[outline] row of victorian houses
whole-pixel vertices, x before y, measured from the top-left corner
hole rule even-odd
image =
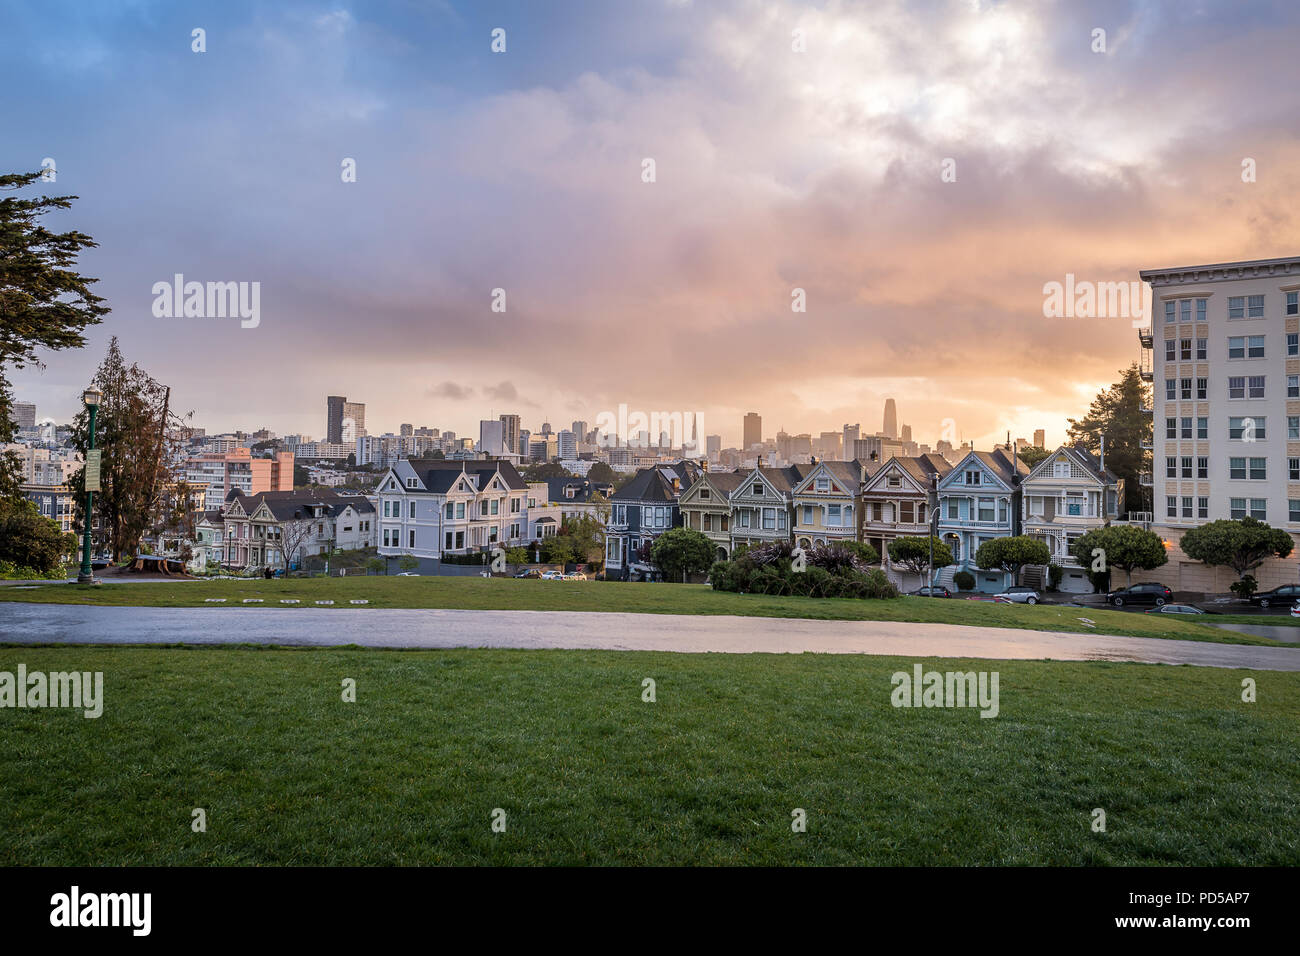
[[[979,570],[974,559],[981,543],[994,538],[1025,534],[1045,542],[1054,563],[1063,567],[1062,590],[1084,592],[1091,589],[1084,570],[1069,552],[1074,540],[1088,530],[1117,519],[1122,507],[1122,485],[1092,453],[1064,445],[1031,469],[1009,450],[972,451],[955,466],[940,456],[896,457],[877,464],[854,461],[818,461],[779,468],[759,466],[747,472],[709,472],[690,460],[641,470],[634,480],[614,494],[606,535],[606,575],[617,579],[650,578],[649,545],[659,533],[678,525],[699,531],[713,542],[718,560],[725,560],[739,547],[784,540],[804,548],[848,540],[869,543],[882,555],[884,568],[891,579],[904,588],[922,583],[889,563],[888,546],[896,537],[935,534],[950,547],[955,563],[936,572],[935,581],[949,585],[960,570],[973,573],[980,591],[995,592],[1012,583],[1004,573]],[[1046,568],[1027,568],[1022,574],[1027,582],[1041,584]]]

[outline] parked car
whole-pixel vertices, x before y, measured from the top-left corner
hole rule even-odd
[[[950,590],[943,586],[924,586],[908,593],[912,596],[921,596],[941,598],[949,598],[952,596]]]
[[[1300,600],[1291,608],[1290,615],[1294,618],[1300,618]]]
[[[563,574],[563,580],[587,580],[586,574],[581,572],[573,572]]]
[[[542,572],[536,569],[529,569],[517,574],[513,576],[517,579],[528,579],[526,578],[538,579],[542,577]]]
[[[1205,614],[1206,612],[1198,608],[1191,605],[1179,604],[1166,604],[1148,609],[1145,613],[1186,614]]]
[[[415,572],[400,572],[395,576],[420,576],[420,574]]]
[[[544,580],[563,580],[564,576],[562,572],[553,570],[548,570],[541,573],[540,577]]]
[[[1109,592],[1106,599],[1108,603],[1116,607],[1127,605],[1153,604],[1158,607],[1170,603],[1172,599],[1172,591],[1166,585],[1151,582],[1136,584],[1126,588]]]
[[[1041,599],[1037,590],[1031,587],[1023,586],[1013,586],[994,596],[995,603],[1021,603],[1033,605],[1038,603]]]
[[[1294,603],[1300,599],[1300,585],[1284,585],[1269,591],[1256,594],[1250,598],[1250,603],[1261,608],[1267,608],[1271,606],[1279,606]]]

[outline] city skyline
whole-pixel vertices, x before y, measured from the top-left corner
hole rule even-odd
[[[618,407],[702,409],[707,430],[735,446],[742,414],[754,408],[789,431],[812,433],[862,419],[892,394],[921,440],[949,420],[976,446],[1042,426],[1051,445],[1136,356],[1130,317],[1044,319],[1044,285],[1055,281],[1134,282],[1136,269],[1281,256],[1300,240],[1286,201],[1296,187],[1295,87],[1270,78],[1287,74],[1296,8],[1278,4],[1236,9],[1110,4],[1080,10],[963,3],[853,9],[780,3],[735,4],[637,3],[551,15],[517,2],[492,8],[373,8],[237,2],[203,12],[206,52],[191,52],[191,12],[142,4],[53,4],[8,15],[13,53],[0,68],[12,87],[39,86],[43,96],[16,100],[5,168],[58,167],[45,192],[82,198],[50,225],[74,224],[101,243],[80,261],[114,311],[80,349],[14,375],[15,396],[65,420],[113,336],[214,431],[266,424],[281,432],[320,433],[319,394],[360,396],[374,422],[438,421],[464,435],[504,411],[565,421]],[[260,321],[155,318],[153,286],[178,274],[200,281],[261,282]],[[231,389],[222,362],[254,354],[277,370],[262,388]],[[625,341],[660,360],[653,375],[628,376],[615,354]],[[490,30],[505,25],[507,52],[491,53]],[[165,129],[172,162],[156,163],[158,132]],[[482,346],[494,337],[521,345],[509,355]],[[932,56],[912,55],[915,36],[931,37]],[[1233,62],[1223,76],[1207,76],[1203,62]],[[791,314],[793,291],[805,293],[806,313]],[[341,181],[340,164],[352,159],[357,181]],[[506,312],[492,312],[495,289],[505,290]],[[655,181],[642,181],[644,159],[656,160]],[[807,35],[803,53],[791,50],[792,30]]]

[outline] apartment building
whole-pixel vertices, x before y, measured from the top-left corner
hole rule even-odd
[[[277,452],[273,458],[254,458],[249,448],[240,447],[221,453],[206,453],[186,459],[182,466],[185,482],[206,490],[206,500],[209,504],[225,501],[233,491],[243,495],[253,495],[265,492],[280,492],[293,491],[294,452]]]
[[[1153,474],[1147,478],[1153,488],[1153,528],[1166,542],[1169,564],[1150,572],[1135,573],[1134,580],[1159,580],[1178,590],[1224,591],[1236,577],[1230,570],[1209,568],[1186,557],[1177,545],[1185,531],[1209,521],[1253,516],[1300,538],[1300,257],[1283,258],[1146,270],[1139,273],[1152,290],[1152,325],[1138,330],[1143,353],[1142,376],[1153,384]],[[1262,588],[1298,582],[1296,558],[1268,561],[1255,572]]]

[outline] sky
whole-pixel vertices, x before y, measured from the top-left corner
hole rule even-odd
[[[1042,427],[1051,446],[1139,353],[1132,316],[1045,318],[1045,283],[1137,281],[1139,269],[1299,255],[1300,5],[1290,2],[794,2],[790,0],[593,0],[183,3],[130,0],[0,2],[0,170],[33,170],[52,158],[57,178],[40,189],[81,199],[47,224],[90,233],[100,245],[80,260],[113,311],[79,350],[44,354],[45,368],[11,372],[17,400],[37,402],[39,418],[69,419],[112,334],[210,433],[242,428],[324,437],[327,394],[364,402],[371,434],[426,424],[477,437],[479,419],[518,412],[525,428],[560,427],[618,409],[701,412],[705,432],[739,444],[744,412],[761,413],[766,433],[880,428],[886,396],[923,443],[950,434],[983,446]],[[261,283],[256,328],[229,317],[157,317],[154,283],[185,281]]]

